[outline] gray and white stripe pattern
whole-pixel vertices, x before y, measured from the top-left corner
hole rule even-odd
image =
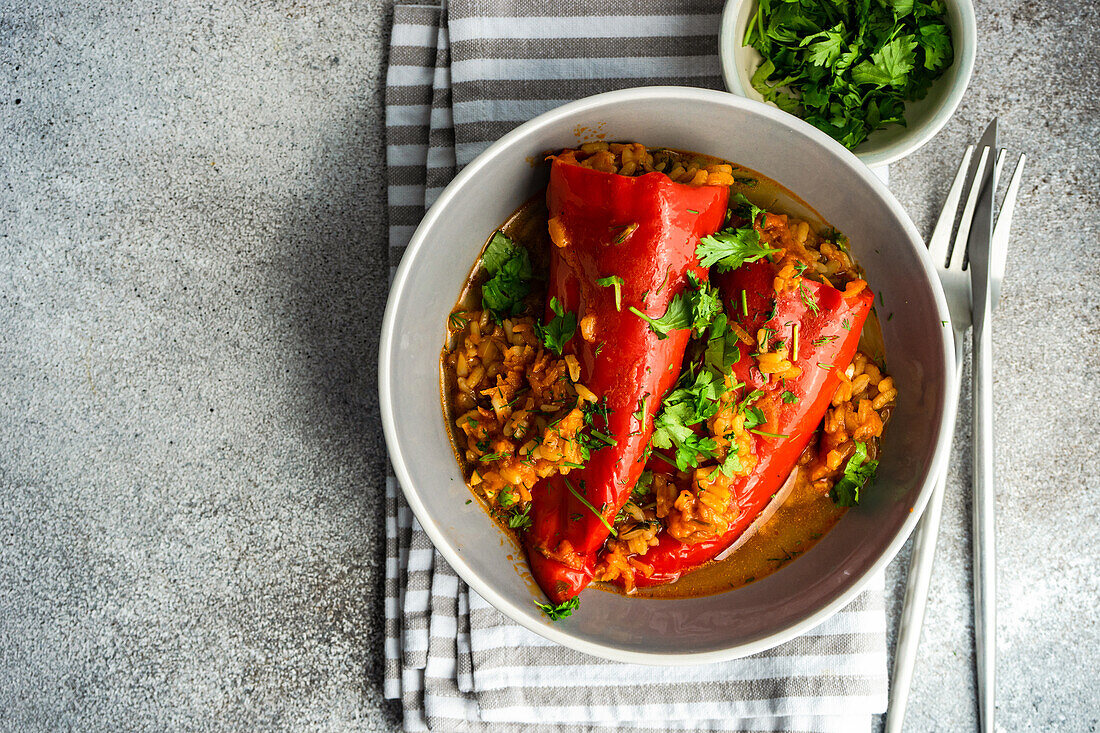
[[[392,474],[387,482],[385,613],[385,696],[401,702],[406,730],[486,730],[522,733],[627,730],[774,731],[856,731],[869,729],[872,714],[886,709],[885,615],[880,582],[832,619],[806,635],[761,655],[726,663],[684,668],[643,667],[602,661],[555,645],[510,622],[469,589],[433,548],[406,505]],[[720,3],[707,1],[633,0],[628,3],[592,0],[584,4],[501,0],[452,0],[447,7],[400,4],[395,6],[386,97],[387,152],[390,220],[389,263],[392,272],[423,213],[457,171],[502,134],[534,116],[581,96],[648,83],[719,87],[715,33]]]

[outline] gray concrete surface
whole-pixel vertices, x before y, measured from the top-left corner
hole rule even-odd
[[[110,9],[85,1],[0,2],[0,614],[0,728],[8,730],[199,729],[394,729],[398,720],[380,697],[382,442],[377,421],[374,362],[385,280],[382,97],[389,0],[241,2],[139,0]],[[959,113],[933,143],[893,169],[893,187],[922,230],[929,232],[962,144],[999,114],[1006,145],[1031,154],[995,334],[1000,486],[1000,726],[1005,730],[1096,730],[1098,719],[1097,525],[1100,298],[1093,284],[1100,266],[1097,2],[978,1],[982,47],[970,92]],[[962,419],[928,623],[911,704],[911,730],[972,730],[974,720],[967,494],[967,421]],[[892,625],[900,607],[905,554],[891,569]]]

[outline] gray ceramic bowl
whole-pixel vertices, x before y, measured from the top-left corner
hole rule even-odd
[[[676,664],[734,658],[767,649],[817,625],[848,603],[893,557],[916,524],[946,455],[955,413],[954,358],[945,300],[918,232],[891,193],[857,158],[823,133],[779,110],[725,93],[691,88],[653,87],[612,92],[565,105],[524,124],[491,146],[456,177],[422,220],[396,274],[385,315],[380,350],[381,413],[390,456],[408,503],[440,552],[470,586],[504,614],[549,639],[587,653],[623,661]],[[728,593],[685,600],[639,600],[596,590],[584,592],[578,613],[552,624],[535,608],[530,580],[522,572],[522,556],[470,497],[451,450],[441,406],[439,358],[448,314],[487,236],[521,203],[545,185],[545,173],[529,163],[545,151],[578,144],[577,130],[604,133],[607,140],[628,140],[713,154],[757,170],[786,185],[848,236],[873,288],[885,294],[885,311],[895,315],[883,323],[889,368],[900,389],[898,404],[887,430],[877,479],[862,505],[854,509],[814,548],[769,577]]]

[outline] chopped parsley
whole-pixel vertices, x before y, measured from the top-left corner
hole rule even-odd
[[[564,346],[574,335],[577,324],[576,314],[571,311],[566,312],[556,297],[552,297],[550,301],[550,308],[557,315],[545,326],[539,327],[538,331],[545,347],[561,355]]]
[[[693,376],[690,368],[681,375],[678,387],[667,395],[654,421],[653,446],[666,449],[675,448],[675,464],[680,471],[697,466],[699,455],[712,459],[716,455],[717,443],[713,438],[699,435],[692,427],[715,415],[719,408],[719,399],[725,388],[722,376],[713,370],[703,369]]]
[[[554,605],[546,603],[541,603],[536,600],[535,605],[552,621],[556,621],[571,616],[573,612],[579,608],[579,597],[574,597],[560,604]]]
[[[714,321],[723,310],[717,290],[708,283],[700,280],[694,274],[689,272],[689,285],[672,299],[663,315],[659,318],[651,318],[633,306],[629,308],[631,312],[649,323],[651,330],[662,340],[675,330],[689,329],[699,334]]]
[[[739,358],[739,347],[740,341],[736,333],[729,327],[726,315],[720,314],[714,321],[709,328],[707,343],[704,355],[704,365],[708,368],[724,375]]]
[[[576,491],[568,479],[563,477],[563,481],[566,487],[572,495],[576,498],[595,515],[608,530],[612,537],[617,537],[617,533],[612,526],[607,520],[584,496]],[[582,480],[581,485],[582,491],[584,488],[584,483]]]
[[[632,413],[632,417],[638,420],[642,429],[644,430],[646,422],[646,403],[651,394],[647,392],[638,400],[638,408]]]
[[[782,401],[787,404],[792,404],[798,402],[798,397],[791,391],[787,390],[782,393]]]
[[[745,428],[750,430],[766,422],[766,419],[762,410],[757,407],[744,407],[742,411],[745,417]]]
[[[633,489],[631,494],[641,497],[651,493],[654,476],[653,472],[649,470],[644,470],[640,475],[638,480]]]
[[[493,236],[486,248],[482,258],[482,266],[492,277],[482,285],[482,297],[483,307],[490,310],[498,320],[521,313],[524,308],[524,300],[530,292],[530,281],[533,276],[533,269],[526,249],[516,244],[501,232],[497,231]]]
[[[859,504],[861,490],[873,479],[878,465],[878,461],[869,461],[866,444],[862,442],[856,442],[854,452],[845,467],[843,476],[830,491],[830,496],[838,506],[849,507]]]
[[[734,448],[736,447],[731,443],[730,448],[727,453],[726,457],[720,465],[719,469],[727,478],[731,478],[738,472],[744,469],[740,459],[740,452]]]
[[[532,521],[529,515],[531,507],[529,502],[524,508],[516,507],[508,519],[508,526],[513,529],[524,530],[531,526]]]
[[[615,306],[617,311],[621,311],[621,301],[622,287],[625,281],[619,276],[612,275],[604,278],[597,279],[596,284],[603,287],[614,287]]]
[[[873,132],[893,124],[904,125],[905,103],[923,99],[930,87],[953,63],[952,34],[946,22],[946,4],[941,0],[876,0],[816,2],[761,0],[744,36],[744,45],[754,47],[765,60],[750,80],[755,90],[782,109],[799,116],[852,149]]]

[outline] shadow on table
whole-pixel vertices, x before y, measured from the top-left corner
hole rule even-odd
[[[353,119],[341,125],[339,139],[328,139],[315,159],[310,177],[302,181],[302,206],[287,224],[280,251],[289,254],[288,269],[293,269],[296,292],[286,293],[286,312],[301,349],[289,365],[307,398],[309,421],[301,428],[306,450],[320,456],[318,512],[330,511],[358,516],[361,537],[354,538],[347,557],[339,557],[339,577],[329,568],[310,575],[324,579],[328,586],[301,590],[328,605],[330,633],[343,635],[360,670],[365,695],[372,686],[380,699],[384,647],[383,588],[385,561],[384,530],[386,455],[379,414],[377,383],[377,357],[380,329],[388,288],[385,168],[381,105],[364,105]],[[387,705],[388,723],[398,727],[401,714]]]

